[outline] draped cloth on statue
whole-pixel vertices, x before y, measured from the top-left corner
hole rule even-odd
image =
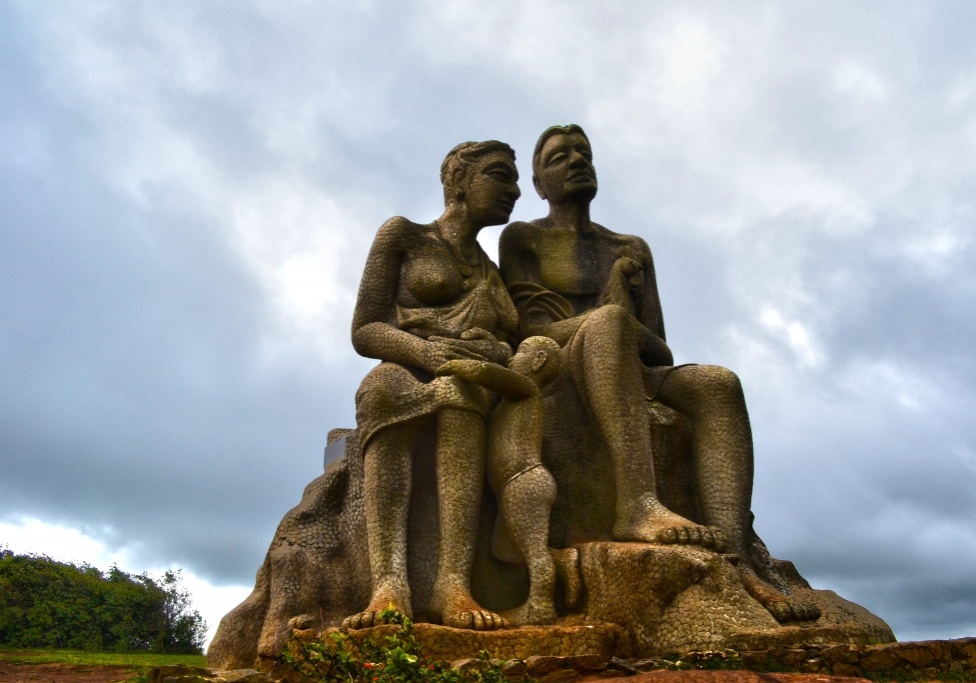
[[[455,408],[472,411],[486,418],[495,402],[494,396],[484,389],[453,377],[435,378],[421,370],[384,362],[372,370],[363,380],[356,395],[356,413],[360,447],[364,448],[376,433],[390,426],[433,415],[445,408]],[[398,303],[395,307],[396,328],[425,339],[432,337],[461,338],[462,334],[476,328],[485,330],[494,329],[512,308],[498,270],[479,247],[478,252],[479,261],[465,280],[471,289],[449,304],[440,306],[408,307]],[[432,246],[447,252],[446,257],[452,258],[449,248],[441,239],[433,239]]]

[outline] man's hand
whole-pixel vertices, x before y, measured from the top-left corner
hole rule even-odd
[[[642,292],[644,284],[643,275],[643,264],[629,256],[621,256],[614,263],[611,269],[610,276],[600,300],[601,305],[612,304],[619,305],[634,314],[636,303]]]

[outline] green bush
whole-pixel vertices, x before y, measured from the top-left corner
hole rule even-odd
[[[144,650],[172,653],[201,653],[207,627],[199,613],[190,609],[189,595],[180,585],[180,573],[168,571],[158,583],[145,574],[130,575],[114,566],[106,574],[86,563],[80,566],[56,561],[44,556],[16,555],[6,549],[0,549],[0,644],[13,647],[67,648],[72,649],[130,651]]]

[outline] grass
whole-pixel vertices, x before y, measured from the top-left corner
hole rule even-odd
[[[164,654],[137,651],[120,653],[76,650],[44,649],[16,649],[0,647],[0,660],[16,664],[47,664],[52,663],[76,666],[107,666],[130,667],[136,669],[147,669],[159,666],[182,664],[192,666],[206,666],[206,657],[202,655],[186,655]]]

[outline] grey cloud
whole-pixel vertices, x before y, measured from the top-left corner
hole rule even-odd
[[[745,380],[757,445],[756,525],[774,555],[793,560],[815,585],[833,589],[887,617],[902,638],[972,634],[976,588],[966,569],[974,558],[973,429],[973,246],[969,239],[974,173],[971,129],[972,5],[903,6],[883,14],[857,6],[747,4],[736,8],[621,6],[607,23],[598,25],[588,4],[503,3],[477,25],[474,8],[323,4],[302,8],[266,3],[197,5],[176,2],[163,9],[147,4],[70,8],[59,14],[25,2],[2,7],[0,77],[7,100],[0,114],[0,372],[1,519],[26,514],[86,527],[112,547],[134,547],[147,564],[177,563],[218,583],[250,583],[278,520],[320,469],[325,432],[353,422],[352,394],[371,361],[356,358],[347,344],[350,310],[335,312],[318,348],[295,342],[266,285],[242,257],[226,225],[242,196],[272,180],[289,177],[318,189],[342,211],[302,230],[328,230],[343,246],[335,310],[350,306],[372,230],[393,213],[430,221],[441,207],[437,170],[445,152],[462,139],[501,138],[516,146],[524,193],[513,218],[532,219],[546,210],[531,189],[530,155],[537,133],[552,123],[580,122],[593,138],[601,188],[593,216],[611,229],[642,235],[654,250],[670,342],[679,361],[730,364]],[[700,24],[718,51],[717,77],[673,91],[664,42]],[[767,305],[804,324],[823,356],[817,365],[804,366],[786,340],[758,322]],[[944,233],[957,240],[947,255],[918,260],[910,245]],[[884,89],[873,101],[871,77]],[[898,390],[918,404],[899,404]]]

